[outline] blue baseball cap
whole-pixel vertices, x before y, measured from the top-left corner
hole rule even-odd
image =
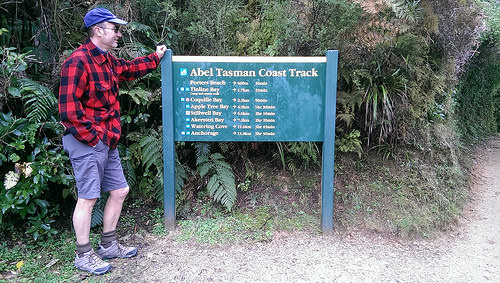
[[[105,21],[117,24],[124,25],[128,24],[128,22],[118,18],[108,10],[104,8],[95,8],[91,10],[84,16],[84,23],[86,28],[90,27],[91,26]]]

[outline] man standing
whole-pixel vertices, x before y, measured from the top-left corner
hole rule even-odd
[[[64,149],[68,152],[73,167],[78,194],[78,198],[73,215],[73,225],[76,236],[76,246],[75,267],[94,274],[103,274],[111,270],[111,265],[101,259],[116,258],[127,258],[135,256],[137,252],[136,247],[125,247],[119,244],[116,229],[125,198],[129,191],[129,187],[125,179],[117,147],[121,134],[119,93],[119,81],[136,79],[156,69],[166,50],[166,45],[156,46],[156,52],[130,61],[116,58],[108,52],[118,46],[118,41],[121,36],[120,26],[128,23],[118,18],[107,9],[96,8],[89,11],[84,18],[85,27],[88,28],[88,37],[84,43],[72,53],[62,66],[59,94],[59,110],[62,123],[65,127],[63,142]],[[97,199],[101,196],[101,192],[110,192],[104,211],[102,239],[96,254],[90,242],[90,229],[92,210]]]

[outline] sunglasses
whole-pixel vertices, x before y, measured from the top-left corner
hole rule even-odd
[[[96,26],[102,29],[109,29],[114,30],[115,33],[117,33],[121,32],[120,27],[118,26],[113,27],[115,28],[109,28],[98,26]]]

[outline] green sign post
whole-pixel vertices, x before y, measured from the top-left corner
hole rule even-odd
[[[172,56],[172,51],[168,50],[162,62],[162,91],[164,158],[164,196],[165,228],[172,231],[175,227],[175,162],[174,141],[323,141],[322,201],[322,226],[324,231],[333,230],[333,182],[336,94],[338,51],[328,51],[326,57],[218,57]]]

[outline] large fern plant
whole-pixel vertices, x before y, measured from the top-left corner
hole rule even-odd
[[[219,153],[210,153],[209,143],[198,143],[195,145],[197,152],[197,171],[202,179],[208,180],[206,187],[211,197],[212,197],[223,205],[230,211],[236,200],[236,192],[235,177],[231,167],[225,160],[224,156]]]
[[[138,190],[141,194],[148,193],[153,193],[157,201],[163,201],[163,188],[164,184],[163,179],[163,141],[161,132],[154,129],[149,129],[144,133],[129,133],[128,139],[135,142],[128,147],[131,149],[122,149],[122,161],[128,184],[138,186]],[[187,179],[186,168],[180,162],[176,156],[175,185],[175,189],[177,193],[181,192],[184,185],[184,180]],[[142,179],[138,179],[141,175]]]
[[[163,141],[161,137],[158,132],[155,132],[156,136],[152,135],[149,135],[142,138],[139,143],[141,147],[142,155],[142,160],[143,168],[147,169],[152,167],[155,168],[155,175],[157,182],[154,183],[155,187],[156,195],[158,200],[163,201],[163,158]],[[187,177],[185,168],[176,157],[175,180],[175,189],[177,193],[181,192],[184,185],[184,181]]]

